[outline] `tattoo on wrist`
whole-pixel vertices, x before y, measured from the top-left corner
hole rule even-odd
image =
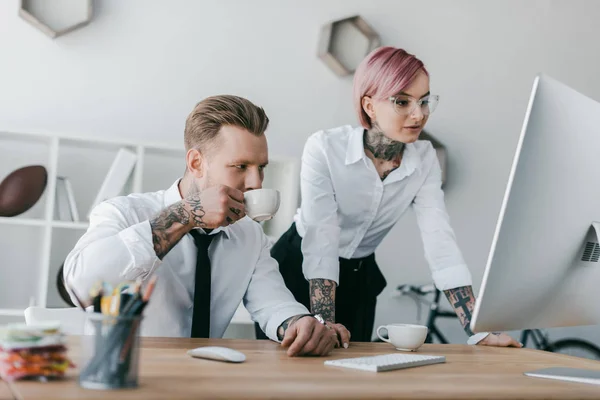
[[[152,233],[153,245],[156,255],[161,259],[166,255],[177,242],[174,238],[174,229],[180,227],[175,224],[185,225],[184,226],[189,224],[191,215],[182,202],[178,202],[163,210],[157,217],[150,221]]]
[[[335,299],[336,283],[333,281],[325,279],[310,279],[310,299],[312,312],[316,314],[321,314],[325,321],[335,323]]]
[[[284,321],[280,326],[277,331],[278,339],[281,340],[283,339],[288,328],[290,326],[298,320],[307,315],[298,315],[291,317]]]
[[[472,336],[474,334],[470,328],[470,324],[472,317],[472,313],[474,306],[475,297],[470,286],[461,287],[444,291],[444,292],[459,318],[462,326],[468,336]]]
[[[372,128],[364,133],[363,138],[364,147],[370,151],[374,156],[375,158],[390,161],[400,156],[403,151],[405,144],[401,142],[395,141],[386,136],[376,123],[374,123]]]

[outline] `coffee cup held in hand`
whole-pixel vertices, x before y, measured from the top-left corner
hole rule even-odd
[[[428,332],[428,328],[422,325],[400,324],[390,324],[378,327],[377,331],[377,335],[380,339],[393,345],[397,350],[408,351],[416,351],[425,342]],[[385,338],[381,332],[384,330],[388,332]]]
[[[246,209],[246,215],[255,221],[260,222],[270,220],[275,215],[279,208],[280,204],[280,192],[274,189],[266,189],[259,189],[248,191],[244,193],[244,202]]]

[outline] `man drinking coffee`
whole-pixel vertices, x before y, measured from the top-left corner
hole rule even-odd
[[[183,177],[166,190],[109,199],[95,207],[90,217],[90,228],[67,257],[64,268],[64,279],[69,289],[82,296],[98,279],[114,284],[124,280],[147,279],[154,274],[160,278],[146,310],[141,334],[147,336],[198,337],[222,337],[241,301],[269,338],[289,347],[288,355],[327,355],[336,344],[347,344],[349,340],[347,329],[330,329],[295,300],[284,284],[276,261],[270,256],[268,241],[259,224],[245,216],[244,192],[261,188],[268,159],[268,152],[265,134],[269,121],[263,109],[240,97],[227,95],[210,97],[200,102],[188,116],[185,127],[186,169]]]

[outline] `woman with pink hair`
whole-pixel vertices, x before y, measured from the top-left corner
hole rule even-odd
[[[376,263],[374,253],[379,244],[409,207],[415,210],[427,260],[436,286],[446,294],[470,338],[468,342],[497,346],[521,346],[509,336],[498,333],[473,335],[469,326],[475,299],[471,285],[471,276],[456,242],[445,206],[441,183],[441,169],[434,149],[429,141],[419,141],[419,136],[438,103],[439,97],[430,93],[429,75],[422,61],[401,49],[383,46],[369,54],[356,70],[353,86],[354,105],[361,127],[343,126],[314,133],[308,140],[303,151],[301,177],[301,205],[290,228],[272,248],[271,255],[278,260],[283,278],[297,300],[323,319],[328,326],[337,331],[341,347],[348,347],[350,331],[354,341],[371,341],[377,296],[386,287],[386,282]],[[399,266],[407,268],[409,261]]]

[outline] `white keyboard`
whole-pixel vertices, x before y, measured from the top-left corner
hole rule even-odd
[[[329,360],[324,362],[325,365],[332,366],[350,368],[375,372],[379,372],[414,367],[446,362],[444,356],[419,355],[413,354],[403,354],[393,353],[384,355],[362,357],[334,360]]]

